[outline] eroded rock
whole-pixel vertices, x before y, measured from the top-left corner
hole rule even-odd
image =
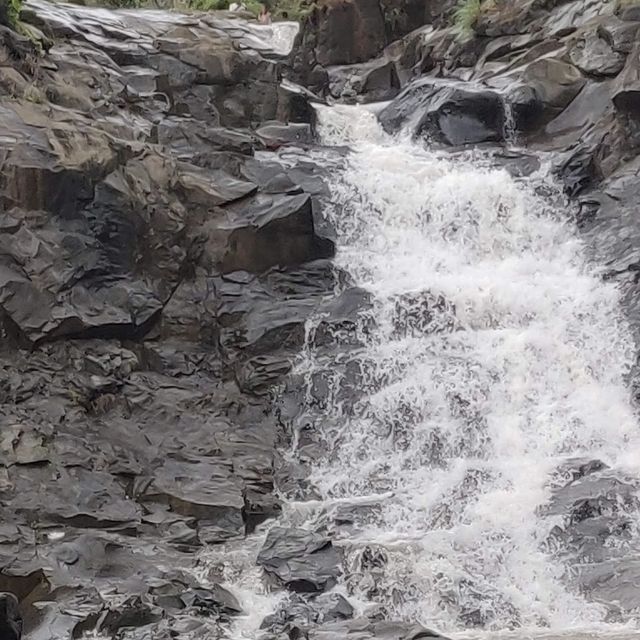
[[[270,530],[264,545],[258,556],[258,562],[269,576],[274,578],[290,590],[303,593],[324,591],[332,587],[340,574],[340,554],[333,546],[330,539],[323,535],[302,529],[275,527]]]

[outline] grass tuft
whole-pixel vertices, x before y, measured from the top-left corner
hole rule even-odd
[[[453,19],[453,23],[460,37],[466,39],[472,37],[474,33],[474,28],[481,13],[482,9],[482,0],[461,0],[454,12]]]

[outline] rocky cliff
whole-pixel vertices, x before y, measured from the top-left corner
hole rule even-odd
[[[213,574],[197,581],[198,548],[242,538],[280,509],[273,485],[280,426],[269,394],[290,368],[292,356],[304,341],[304,321],[338,277],[331,266],[333,240],[318,233],[313,219],[324,188],[313,167],[296,167],[289,171],[255,157],[257,151],[310,137],[308,105],[302,94],[281,86],[283,58],[259,27],[223,17],[100,10],[36,2],[27,5],[23,17],[48,50],[5,28],[0,31],[0,164],[1,462],[0,590],[18,595],[29,638],[77,638],[85,629],[113,635],[122,627],[146,627],[142,637],[203,637],[241,609]]]
[[[288,373],[307,340],[306,320],[321,312],[326,326],[349,328],[368,297],[332,264],[333,233],[320,214],[328,192],[321,167],[311,162],[275,163],[262,151],[313,144],[313,100],[391,101],[379,115],[389,133],[408,126],[437,146],[454,150],[516,141],[533,152],[495,154],[517,176],[533,172],[544,156],[580,207],[578,220],[594,255],[623,286],[631,320],[638,323],[638,227],[634,219],[637,191],[640,77],[640,11],[597,0],[542,3],[520,0],[480,13],[473,37],[462,38],[449,22],[451,3],[324,0],[307,17],[290,60],[271,44],[264,30],[228,16],[99,10],[31,0],[22,17],[43,44],[0,28],[0,422],[0,589],[17,595],[26,633],[34,640],[77,638],[94,630],[108,637],[143,639],[220,637],[232,619],[244,613],[237,597],[221,586],[257,526],[280,513],[277,488],[303,481],[281,456],[299,391]],[[330,625],[312,638],[421,638],[435,635],[425,629],[370,620],[342,623],[354,613],[346,599],[317,595],[334,585],[340,560],[325,532],[272,528],[256,561],[276,588],[314,595],[265,622],[265,628],[292,637],[322,621]],[[14,600],[6,598],[5,617],[17,636]],[[315,98],[285,76],[322,95]]]

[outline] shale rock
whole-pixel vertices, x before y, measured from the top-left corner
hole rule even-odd
[[[261,27],[219,15],[116,11],[34,1],[25,10],[24,21],[52,38],[46,51],[4,28],[0,29],[0,315],[0,516],[0,590],[15,594],[30,639],[73,638],[90,631],[130,640],[215,637],[242,609],[235,596],[213,580],[205,585],[195,579],[198,547],[242,538],[281,509],[273,487],[280,427],[275,416],[274,394],[304,341],[262,340],[256,327],[268,296],[272,309],[297,307],[295,324],[301,327],[334,291],[333,241],[318,232],[324,189],[320,170],[312,163],[287,166],[253,156],[258,151],[310,141],[310,124],[289,126],[287,118],[311,122],[310,92],[281,83],[285,55],[260,39]],[[13,598],[6,596],[1,637],[19,633]],[[264,318],[263,334],[276,333],[280,319]],[[277,283],[262,298],[251,282]],[[231,332],[249,337],[239,350]]]
[[[258,564],[263,567],[267,575],[276,579],[290,590],[303,593],[324,591],[332,587],[340,573],[340,554],[333,546],[330,539],[320,534],[301,529],[290,529],[276,527],[270,530],[264,545],[258,556]]]
[[[437,142],[453,146],[501,141],[504,136],[504,108],[502,99],[497,93],[487,90],[475,90],[462,87],[458,84],[427,79],[412,84],[379,114],[379,118],[384,128],[390,132],[396,131],[411,120],[411,126],[416,134],[431,137]]]

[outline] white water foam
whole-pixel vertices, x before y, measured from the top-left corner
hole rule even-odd
[[[426,624],[461,640],[482,634],[489,639],[534,638],[584,638],[586,632],[613,638],[622,628],[605,622],[606,608],[574,593],[563,566],[544,552],[544,543],[557,520],[541,517],[539,509],[550,497],[550,476],[564,460],[580,457],[601,460],[622,472],[640,476],[638,423],[624,383],[634,356],[633,341],[620,310],[618,291],[587,264],[561,195],[543,172],[520,182],[475,156],[462,160],[431,152],[403,135],[393,139],[382,131],[371,107],[319,107],[319,126],[325,146],[352,147],[346,158],[327,152],[326,166],[337,167],[330,181],[333,205],[328,212],[338,236],[337,264],[373,295],[373,323],[364,323],[359,335],[364,347],[326,353],[307,346],[297,369],[307,379],[307,405],[300,424],[311,423],[322,433],[327,456],[314,467],[311,479],[319,499],[285,504],[280,524],[313,528],[322,521],[345,552],[344,577],[335,590],[346,595],[358,612]],[[205,552],[204,567],[225,565],[223,583],[237,595],[247,613],[229,629],[232,640],[258,637],[261,619],[284,602],[287,596],[264,588],[254,561],[270,523],[265,523],[262,533],[232,549]],[[345,507],[358,512],[354,526],[332,526],[331,514]],[[440,310],[424,324],[425,300]],[[325,398],[316,395],[316,379],[325,381]],[[296,153],[280,158],[284,164],[296,164]],[[322,151],[312,151],[313,161],[322,161]],[[632,629],[615,638],[634,638]],[[314,333],[314,319],[307,326],[310,339]],[[535,193],[542,184],[546,197]]]
[[[320,128],[325,145],[349,145],[354,148],[330,183],[334,205],[330,213],[338,238],[337,263],[374,296],[375,329],[361,333],[365,348],[350,358],[357,362],[357,383],[350,382],[338,358],[309,352],[300,367],[310,381],[319,374],[327,376],[332,394],[320,411],[310,406],[306,419],[321,426],[329,455],[314,470],[312,480],[322,496],[317,512],[334,502],[365,498],[378,504],[354,531],[335,531],[348,556],[344,587],[359,601],[380,607],[385,617],[418,621],[452,633],[474,625],[489,630],[598,628],[604,622],[605,608],[586,601],[567,587],[563,567],[543,553],[543,544],[555,522],[538,514],[550,496],[549,475],[564,459],[585,456],[638,474],[639,447],[638,424],[624,383],[634,355],[633,342],[620,311],[617,288],[601,280],[586,263],[583,248],[557,202],[563,200],[551,184],[546,187],[555,194],[555,203],[535,193],[544,176],[522,182],[481,163],[441,157],[406,139],[392,140],[380,129],[374,115],[361,107],[338,107],[319,111]],[[439,300],[442,312],[428,328],[411,325],[424,310],[421,300]],[[362,570],[363,554],[373,550],[384,558],[375,569]],[[347,385],[358,388],[359,400],[348,403],[342,393]],[[406,326],[398,332],[398,313]]]

